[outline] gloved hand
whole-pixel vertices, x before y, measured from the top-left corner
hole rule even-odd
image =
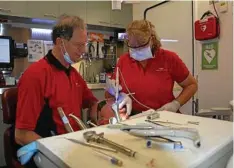
[[[108,99],[104,101],[102,101],[102,104],[99,109],[98,115],[98,119],[97,124],[100,125],[104,125],[109,123],[109,119],[115,116],[113,112],[113,108],[115,109],[117,108],[113,106],[117,104],[115,104],[115,100],[113,99]],[[131,113],[132,109],[132,101],[130,97],[126,94],[121,92],[118,100],[119,106],[119,114],[122,119],[122,120],[126,120]],[[126,105],[126,108],[123,107]]]
[[[129,95],[128,95],[125,93],[121,92],[118,99],[119,107],[119,109],[122,109],[126,104],[126,114],[124,117],[122,114],[124,120],[125,117],[125,119],[129,117],[131,113],[132,109],[132,100]]]
[[[37,143],[38,142],[33,141],[35,142],[32,142],[20,148],[17,152],[17,156],[19,161],[20,161],[21,165],[24,165],[30,161],[30,160],[34,155],[34,154],[38,152]]]
[[[161,108],[157,109],[157,111],[164,111],[177,112],[181,106],[179,102],[175,100],[173,100],[173,101],[162,106]]]
[[[116,89],[116,85],[115,80],[107,78],[106,85],[106,91],[113,96],[115,96]],[[119,92],[122,90],[122,86],[120,84],[119,86],[119,90],[118,88]]]

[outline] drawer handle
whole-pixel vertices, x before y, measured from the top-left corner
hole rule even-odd
[[[102,21],[99,21],[100,24],[110,24],[110,23]]]
[[[9,9],[0,8],[0,11],[3,12],[7,13],[11,13],[11,10]]]
[[[118,23],[114,23],[111,25],[123,26],[123,25]]]
[[[58,18],[54,15],[52,14],[44,14],[45,18],[46,17]]]

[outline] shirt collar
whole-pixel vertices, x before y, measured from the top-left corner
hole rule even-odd
[[[57,68],[57,69],[65,71],[67,73],[69,73],[71,69],[71,66],[70,66],[67,68],[61,64],[59,60],[53,55],[52,50],[49,50],[46,56],[45,57],[46,60],[48,60],[48,62]]]

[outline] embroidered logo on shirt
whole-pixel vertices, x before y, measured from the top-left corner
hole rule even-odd
[[[157,70],[155,71],[162,72],[167,72],[168,70],[168,69],[162,67],[162,68],[155,69]]]

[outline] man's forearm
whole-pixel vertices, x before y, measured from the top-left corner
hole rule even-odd
[[[191,99],[196,92],[197,90],[197,84],[192,84],[190,85],[185,87],[180,94],[176,99],[180,104],[181,106],[185,104],[185,102],[186,104],[188,100]]]
[[[24,145],[26,145],[30,143],[39,139],[41,139],[41,136],[40,136],[33,131],[24,130],[18,129],[16,129],[15,132],[15,139],[16,143],[23,146]]]

